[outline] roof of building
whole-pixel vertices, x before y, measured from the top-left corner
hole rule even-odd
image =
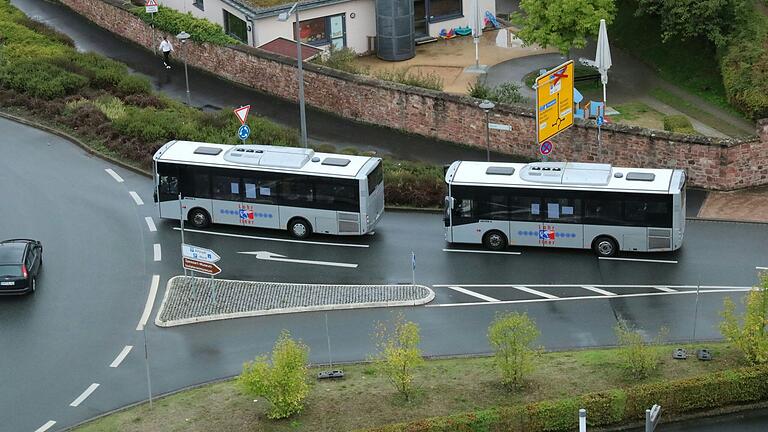
[[[296,42],[282,37],[277,38],[260,46],[258,48],[268,51],[295,59],[297,58],[297,46]],[[307,44],[302,43],[302,57],[304,61],[308,61],[319,55],[323,50]]]
[[[230,2],[239,5],[250,12],[254,18],[258,18],[270,16],[275,16],[282,12],[286,11],[291,8],[296,1],[294,0],[225,0],[225,2]],[[300,10],[305,10],[332,4],[347,2],[352,0],[298,0]]]

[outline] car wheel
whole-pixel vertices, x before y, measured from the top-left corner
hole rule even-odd
[[[307,221],[303,219],[298,218],[291,221],[288,228],[291,235],[296,238],[300,239],[304,239],[310,236],[312,230],[311,226]]]
[[[199,208],[197,208],[190,211],[188,215],[188,219],[191,225],[197,228],[205,228],[209,226],[211,222],[210,217],[206,211]]]
[[[600,257],[611,257],[616,255],[618,251],[618,244],[612,237],[603,236],[596,239],[593,244],[593,249],[596,255]]]
[[[495,231],[490,231],[484,235],[483,239],[483,243],[484,247],[491,250],[498,251],[505,249],[507,247],[508,243],[506,236],[502,232],[494,230]]]

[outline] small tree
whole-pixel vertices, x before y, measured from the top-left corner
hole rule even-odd
[[[274,346],[270,365],[265,355],[258,356],[255,360],[244,364],[243,371],[237,381],[248,394],[265,398],[273,405],[267,416],[271,419],[286,418],[302,410],[304,400],[309,392],[309,385],[306,379],[309,348],[300,341],[294,341],[284,329]]]
[[[495,353],[494,365],[500,370],[502,377],[502,383],[507,386],[517,387],[522,384],[524,376],[533,369],[533,361],[540,351],[532,346],[533,342],[539,337],[540,333],[534,321],[529,318],[526,313],[511,312],[497,315],[488,330],[488,339]]]
[[[645,337],[639,330],[632,327],[624,319],[619,319],[614,329],[619,347],[619,357],[621,361],[621,365],[625,370],[628,376],[633,379],[640,379],[648,377],[657,368],[660,361],[659,353],[655,346],[662,343],[668,333],[668,328],[662,327],[654,341],[647,342]]]
[[[583,48],[586,44],[588,36],[598,35],[600,19],[604,19],[610,24],[613,20],[616,9],[614,0],[520,0],[520,8],[524,13],[522,20],[524,25],[517,35],[527,43],[536,43],[546,48],[550,46],[558,48],[563,55],[569,55],[570,48]]]
[[[744,314],[740,317],[736,315],[734,302],[727,296],[724,300],[724,309],[721,313],[723,320],[720,325],[720,331],[727,340],[741,351],[749,363],[754,364],[768,363],[768,332],[765,327],[768,323],[768,273],[762,273],[760,287],[749,292],[743,299],[745,306]]]
[[[419,327],[416,323],[405,320],[403,314],[398,314],[391,324],[379,322],[376,327],[375,339],[379,353],[373,360],[378,370],[386,376],[398,392],[404,397],[406,401],[410,401],[415,392],[414,372],[424,361],[422,354],[418,346],[420,342],[420,332]]]

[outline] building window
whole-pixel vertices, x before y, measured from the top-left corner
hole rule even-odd
[[[430,22],[440,21],[443,20],[462,16],[462,0],[429,0],[429,12]]]
[[[200,9],[200,10],[204,10],[204,0],[193,0],[193,5]]]
[[[224,29],[226,33],[235,38],[243,42],[247,43],[248,39],[247,32],[247,26],[246,22],[240,19],[236,16],[224,10]]]
[[[301,41],[305,43],[318,46],[331,44],[340,49],[346,47],[345,34],[345,25],[344,14],[317,18],[301,21],[299,27]]]

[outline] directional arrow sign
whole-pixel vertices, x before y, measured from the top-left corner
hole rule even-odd
[[[241,124],[245,124],[249,111],[251,107],[250,105],[246,105],[246,106],[241,107],[234,110],[234,112]]]
[[[209,249],[199,247],[192,245],[186,244],[182,244],[182,255],[187,258],[212,263],[216,262],[220,260],[220,256],[213,251]]]
[[[216,275],[221,273],[221,269],[216,264],[197,260],[187,258],[183,256],[183,265],[185,269],[208,274],[211,275]]]
[[[283,255],[278,254],[267,251],[254,251],[250,252],[237,252],[241,254],[253,255],[258,259],[262,260],[294,263],[315,265],[350,268],[357,268],[359,264],[341,263],[337,262],[317,261],[309,260],[291,259],[287,258]]]

